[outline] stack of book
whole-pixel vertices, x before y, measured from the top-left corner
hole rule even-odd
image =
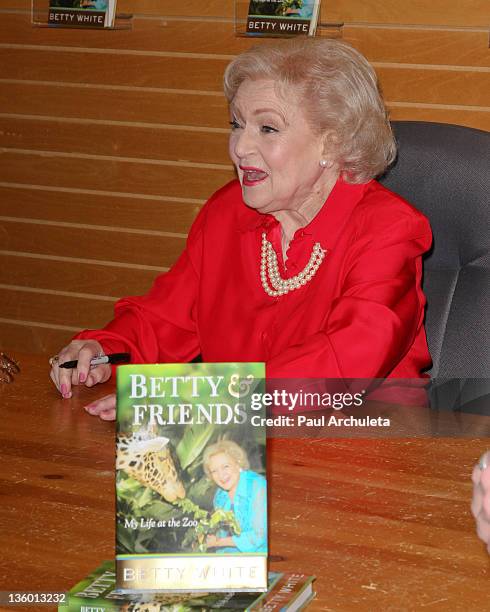
[[[233,592],[219,593],[144,593],[122,594],[116,590],[116,578],[114,561],[106,561],[92,573],[74,587],[67,593],[65,601],[57,607],[59,612],[200,612],[211,610],[221,610],[222,612],[241,611],[295,612],[304,608],[314,596],[312,584],[314,577],[301,574],[269,572],[268,592],[258,594]]]
[[[116,473],[116,563],[108,561],[70,591],[59,610],[89,612],[111,612],[115,610],[189,612],[193,610],[298,610],[314,596],[311,575],[267,573],[267,505],[265,408],[261,398],[264,391],[265,367],[262,363],[144,364],[119,366],[117,372]]]

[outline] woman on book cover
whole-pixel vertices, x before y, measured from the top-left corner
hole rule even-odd
[[[203,465],[205,473],[217,486],[213,501],[214,509],[232,510],[240,527],[240,533],[235,535],[223,533],[207,536],[207,548],[215,548],[217,552],[267,552],[267,531],[266,516],[267,504],[266,481],[264,477],[249,469],[249,462],[245,451],[237,444],[230,440],[223,440],[207,447],[204,452]]]
[[[248,14],[252,16],[269,16],[294,17],[304,19],[312,19],[314,7],[316,0],[258,0],[252,0],[249,5]]]
[[[116,304],[114,319],[101,330],[84,330],[52,360],[51,377],[64,398],[71,398],[73,384],[91,386],[108,380],[112,372],[109,364],[90,369],[90,360],[101,353],[130,353],[132,363],[186,363],[200,355],[203,362],[265,362],[267,379],[390,379],[411,379],[416,385],[402,397],[405,405],[419,405],[425,401],[423,372],[431,363],[423,324],[425,299],[421,286],[422,256],[431,246],[431,231],[427,219],[402,198],[375,181],[395,157],[396,146],[373,68],[357,50],[340,40],[301,37],[251,49],[236,57],[225,70],[224,89],[229,104],[231,130],[228,150],[239,177],[217,191],[202,208],[189,233],[186,249],[170,271],[158,277],[148,295],[124,298]],[[108,420],[115,417],[115,396],[108,396],[88,406],[87,411]],[[390,384],[384,384],[370,397],[399,402],[399,393],[392,397]],[[76,369],[58,368],[61,362],[78,359]]]
[[[104,11],[107,9],[107,0],[80,0],[80,8],[87,9],[91,9],[95,10]]]
[[[296,18],[301,19],[311,19],[313,15],[314,3],[315,0],[303,0],[299,2],[283,2],[283,8],[281,12],[283,16]]]

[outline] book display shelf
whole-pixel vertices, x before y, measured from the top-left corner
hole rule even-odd
[[[324,36],[331,38],[341,38],[343,23],[324,23],[320,21],[320,0],[235,0],[235,36],[248,37],[289,38],[297,35]]]
[[[83,3],[75,2],[71,3],[69,2],[61,3],[65,6],[59,8],[59,15],[54,15],[55,10],[53,11],[55,3],[50,0],[31,0],[31,17],[32,25],[38,27],[89,29],[117,30],[124,29],[132,29],[133,14],[116,12],[116,0],[107,0],[108,11],[113,11],[114,15],[105,22],[100,18],[101,12],[97,10],[94,5],[94,11],[89,9],[81,11],[77,11],[78,5]],[[77,18],[78,15],[83,16],[83,20]],[[89,0],[86,0],[85,4],[89,4]],[[111,25],[106,25],[108,20]],[[94,0],[93,5],[97,4]]]

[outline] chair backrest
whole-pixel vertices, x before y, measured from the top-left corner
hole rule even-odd
[[[424,263],[424,290],[427,298],[426,327],[429,347],[433,361],[432,377],[490,377],[490,180],[490,133],[455,125],[421,122],[392,122],[399,148],[397,161],[381,180],[387,187],[403,196],[429,218],[433,233],[433,246]]]

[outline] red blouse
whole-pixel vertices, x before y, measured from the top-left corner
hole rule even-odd
[[[107,352],[131,352],[133,362],[187,362],[200,353],[206,362],[265,361],[268,378],[331,377],[382,377],[415,378],[431,364],[423,324],[425,298],[421,289],[422,255],[431,245],[431,232],[427,219],[400,197],[374,181],[356,185],[339,180],[319,213],[308,225],[296,232],[289,246],[285,268],[281,253],[281,229],[277,220],[247,207],[243,202],[238,181],[231,182],[215,193],[203,208],[192,226],[185,250],[170,271],[159,276],[147,296],[122,298],[116,305],[115,318],[103,330],[82,332],[76,337],[97,339]],[[275,247],[283,277],[295,276],[308,262],[314,243],[319,242],[328,253],[313,279],[301,288],[277,298],[268,296],[261,285],[260,274],[261,238],[263,231]]]

